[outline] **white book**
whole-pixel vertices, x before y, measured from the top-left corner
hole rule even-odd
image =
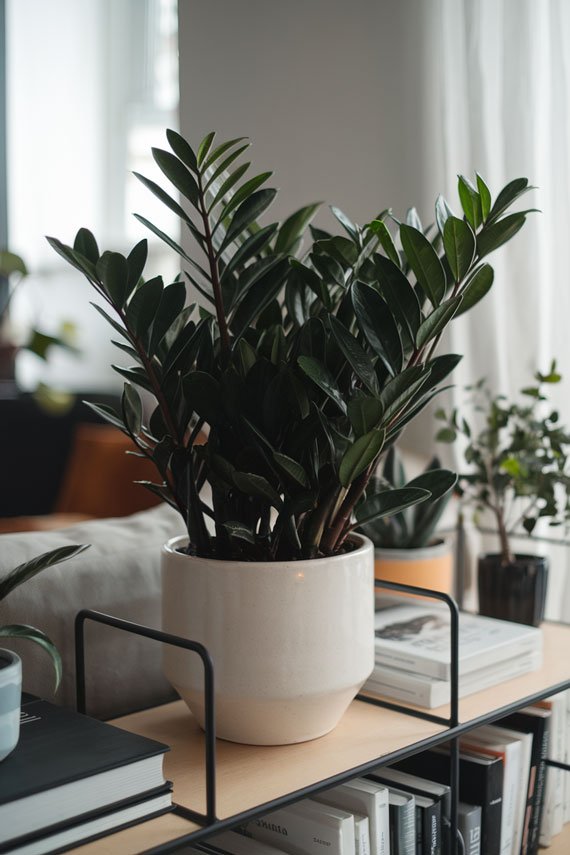
[[[207,840],[196,845],[197,848],[190,851],[200,853],[209,853],[209,855],[283,855],[284,850],[256,840],[233,831],[224,831]]]
[[[569,773],[555,767],[547,766],[546,771],[545,794],[541,821],[539,842],[541,846],[549,846],[552,837],[560,833],[564,824],[564,779]],[[537,705],[551,710],[550,740],[548,757],[565,763],[566,745],[566,707],[567,701],[566,692],[562,692]]]
[[[497,730],[512,738],[520,740],[521,744],[521,753],[519,777],[519,783],[517,795],[517,800],[515,808],[515,821],[513,839],[513,855],[519,855],[522,846],[526,808],[527,806],[527,787],[523,782],[528,782],[531,768],[531,761],[533,742],[533,737],[532,733],[528,733],[509,728],[503,727],[500,722],[496,726]]]
[[[356,778],[333,788],[313,795],[315,801],[327,803],[345,810],[358,813],[368,817],[369,823],[371,855],[390,855],[389,838],[389,815],[388,790],[385,786],[363,778]]]
[[[240,826],[240,830],[247,836],[259,841],[268,843],[292,855],[308,855],[325,852],[329,855],[355,855],[355,841],[354,818],[352,813],[316,802],[311,799],[305,799],[299,802],[277,809],[261,817],[253,819]]]
[[[450,680],[450,612],[446,606],[432,605],[403,604],[375,612],[375,658],[377,663],[446,680]],[[463,675],[497,662],[542,650],[542,634],[539,628],[461,612],[459,620],[459,674]]]
[[[370,844],[369,822],[368,817],[354,814],[355,838],[355,855],[371,855]]]
[[[450,682],[411,672],[376,663],[373,673],[364,685],[362,690],[385,696],[397,700],[429,708],[434,708],[450,703]],[[542,651],[535,651],[476,670],[461,676],[459,682],[459,697],[464,697],[535,670],[542,666]]]
[[[502,756],[504,766],[502,800],[503,806],[501,820],[500,849],[501,855],[513,855],[515,825],[519,801],[521,778],[521,741],[517,738],[510,737],[498,727],[490,726],[485,726],[476,729],[460,739],[461,748],[492,756]]]

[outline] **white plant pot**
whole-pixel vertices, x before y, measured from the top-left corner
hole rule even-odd
[[[217,736],[235,742],[265,745],[286,744],[311,740],[333,729],[374,667],[374,646],[373,545],[367,538],[359,536],[357,549],[345,554],[322,559],[282,562],[242,562],[202,559],[176,551],[187,542],[185,538],[171,539],[162,549],[163,630],[201,643],[208,649],[214,664]],[[203,728],[204,724],[203,668],[198,655],[163,645],[164,672]]]
[[[0,761],[9,755],[16,746],[19,738],[20,719],[22,674],[21,661],[18,655],[8,650],[0,649]]]

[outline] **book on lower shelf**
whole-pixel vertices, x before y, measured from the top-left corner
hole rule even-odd
[[[171,785],[163,776],[163,757],[169,746],[39,699],[27,699],[21,710],[20,738],[17,747],[2,763],[0,778],[0,852],[36,853],[52,851],[168,811],[172,808]]]

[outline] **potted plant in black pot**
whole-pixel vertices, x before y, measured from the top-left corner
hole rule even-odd
[[[471,470],[459,476],[460,491],[465,501],[475,506],[477,514],[489,513],[495,523],[500,551],[481,556],[478,561],[479,610],[481,614],[537,626],[543,620],[547,592],[548,562],[546,557],[515,553],[511,543],[512,536],[521,532],[532,533],[539,520],[548,520],[549,526],[557,526],[570,519],[570,470],[568,464],[570,449],[570,433],[559,422],[558,412],[547,406],[546,387],[559,382],[561,378],[553,361],[549,373],[534,374],[535,384],[521,390],[522,402],[509,402],[504,395],[493,396],[484,380],[469,388],[473,393],[472,408],[482,420],[482,427],[475,432],[464,417],[459,417],[457,411],[447,414],[441,409],[437,415],[447,423],[438,434],[439,441],[453,442],[460,434],[467,440],[464,456]]]
[[[373,541],[375,554],[375,575],[378,579],[453,593],[453,551],[450,539],[436,535],[436,529],[447,506],[457,481],[457,474],[442,468],[438,457],[433,457],[418,476],[410,481],[396,446],[392,446],[387,453],[380,471],[371,481],[371,490],[376,491],[388,488],[400,489],[404,486],[429,489],[429,498],[394,515],[376,518],[358,529]]]
[[[194,249],[188,251],[143,218],[138,218],[182,258],[183,275],[166,286],[159,276],[145,281],[146,241],[141,241],[128,256],[100,250],[91,232],[81,228],[72,247],[50,238],[53,248],[84,274],[106,305],[98,308],[114,329],[118,347],[131,366],[116,368],[126,380],[120,413],[99,407],[99,412],[132,438],[140,453],[155,462],[157,481],[146,485],[181,512],[189,533],[163,549],[163,625],[168,630],[205,643],[216,667],[217,735],[235,741],[268,744],[304,741],[333,728],[373,667],[373,546],[356,527],[430,497],[429,489],[409,487],[372,492],[368,487],[379,460],[405,426],[439,390],[460,357],[434,354],[442,332],[452,318],[482,298],[492,283],[492,268],[480,259],[521,229],[526,214],[503,214],[527,186],[526,180],[509,184],[492,207],[487,185],[464,184],[465,219],[455,218],[442,200],[437,209],[443,238],[433,244],[415,225],[395,223],[403,248],[396,250],[386,211],[361,228],[334,208],[342,236],[311,228],[311,241],[298,258],[304,231],[317,206],[304,207],[281,223],[258,224],[277,192],[264,186],[270,173],[243,179],[249,164],[237,165],[246,144],[238,139],[216,144],[210,133],[195,151],[178,133],[168,131],[169,150],[154,150],[154,158],[182,202],[142,175],[141,181],[179,217]],[[187,653],[167,650],[164,657],[166,674],[202,724],[203,712],[202,670]],[[146,413],[139,388],[152,395],[156,405]],[[201,296],[202,306],[187,305],[187,287]],[[201,430],[208,435],[205,445],[194,442]]]
[[[22,671],[21,658],[10,650],[0,648],[0,760],[4,759],[16,746],[19,736]],[[72,545],[53,550],[38,556],[20,565],[0,579],[0,603],[17,587],[49,567],[67,560],[88,548],[86,545]],[[35,643],[45,650],[51,658],[54,667],[57,687],[61,679],[62,667],[60,655],[53,643],[43,632],[31,626],[18,624],[4,625],[0,624],[0,638],[26,639]]]

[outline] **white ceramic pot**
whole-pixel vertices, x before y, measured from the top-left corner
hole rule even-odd
[[[19,738],[20,719],[22,674],[21,661],[18,655],[6,649],[0,649],[0,761],[7,757],[16,746]]]
[[[203,643],[208,650],[214,663],[217,736],[240,743],[267,745],[296,743],[322,736],[334,728],[374,666],[374,646],[373,545],[368,539],[358,536],[356,549],[345,554],[323,559],[282,562],[240,562],[202,559],[178,552],[177,547],[185,546],[186,538],[174,538],[162,550],[163,630]],[[199,656],[165,645],[163,649],[164,673],[200,723],[204,727],[203,670]]]

